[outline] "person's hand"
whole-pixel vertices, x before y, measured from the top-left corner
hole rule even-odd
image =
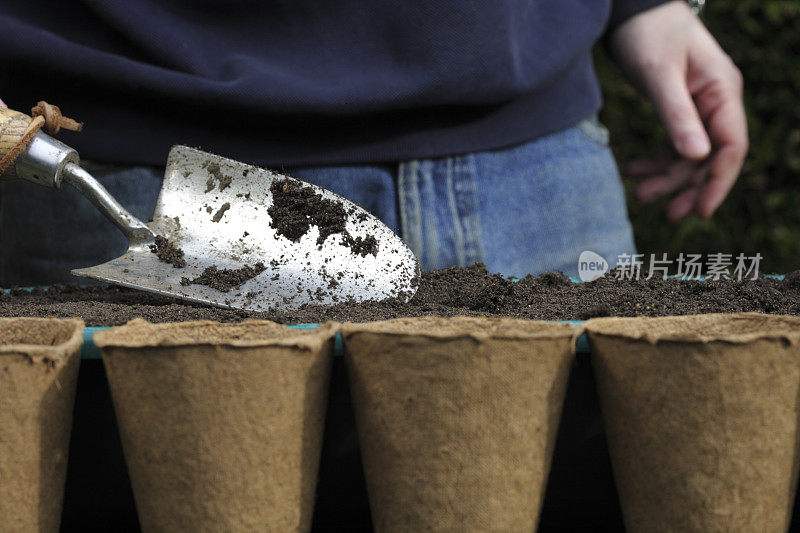
[[[742,76],[737,68],[687,5],[681,1],[672,1],[633,16],[618,27],[611,36],[611,50],[616,60],[629,77],[654,103],[661,120],[665,126],[672,146],[654,159],[633,161],[625,169],[626,176],[641,180],[635,195],[640,201],[649,202],[670,194],[677,193],[668,206],[667,216],[670,221],[679,221],[693,212],[702,217],[709,217],[722,203],[739,175],[748,147],[747,127],[742,98]]]

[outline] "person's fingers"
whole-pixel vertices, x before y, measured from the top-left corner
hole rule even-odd
[[[626,165],[622,174],[627,178],[634,179],[650,176],[654,174],[662,174],[666,172],[670,164],[674,162],[676,158],[673,151],[669,150],[664,150],[653,158],[633,160]]]
[[[730,87],[714,87],[709,95],[699,94],[698,101],[702,111],[708,118],[706,119],[715,149],[710,161],[709,171],[710,176],[700,195],[697,204],[697,214],[702,217],[709,217],[721,204],[733,186],[738,177],[748,150],[747,122],[737,82],[735,79]]]
[[[636,196],[639,201],[646,202],[652,202],[664,196],[672,193],[683,187],[692,180],[697,171],[697,163],[687,160],[681,160],[672,164],[665,174],[653,176],[642,181],[636,191]]]
[[[635,193],[636,199],[641,202],[646,203],[654,202],[660,198],[673,192],[684,186],[689,180],[691,176],[677,175],[659,175],[648,179],[638,186]]]
[[[700,187],[690,187],[674,198],[669,204],[667,208],[667,218],[670,222],[675,223],[679,222],[691,213],[695,208],[698,196],[700,195]]]
[[[7,108],[7,106],[2,100],[1,98],[0,100],[0,108]]]
[[[737,179],[747,151],[738,146],[727,146],[720,149],[714,157],[710,167],[710,177],[703,189],[697,205],[697,214],[704,218],[710,217],[722,203],[727,196]]]
[[[647,80],[647,89],[666,128],[670,139],[679,155],[691,160],[700,160],[706,157],[711,149],[711,144],[688,87],[685,73],[678,69],[675,68],[656,73]]]
[[[651,176],[651,175],[664,173],[667,169],[667,163],[656,159],[643,159],[632,161],[626,165],[623,174],[626,178],[634,179]]]

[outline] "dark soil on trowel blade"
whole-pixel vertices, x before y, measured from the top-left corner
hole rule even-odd
[[[219,184],[218,189],[220,192],[224,190],[231,185],[232,181],[232,177],[228,175],[223,174],[218,164],[216,163],[211,163],[207,165],[206,169]],[[214,183],[211,181],[206,185],[210,187],[204,192],[210,192],[213,188]]]
[[[366,238],[358,237],[354,238],[347,232],[343,232],[342,244],[350,248],[354,254],[360,255],[365,258],[368,255],[377,255],[378,245],[376,238],[370,234]]]
[[[184,258],[184,252],[171,241],[160,235],[155,236],[155,244],[150,246],[151,252],[156,254],[159,260],[165,263],[172,264],[174,268],[182,268],[186,266],[186,262]]]
[[[365,256],[369,254],[376,255],[378,248],[377,239],[372,235],[353,238],[346,229],[346,221],[349,214],[342,202],[324,198],[311,187],[304,185],[297,180],[288,178],[274,181],[270,188],[273,203],[268,210],[271,220],[270,226],[279,234],[294,242],[296,242],[310,230],[311,226],[317,226],[319,230],[317,244],[321,245],[330,235],[342,234],[341,244],[351,249],[354,254]],[[359,222],[363,222],[364,218],[358,217]]]
[[[181,280],[181,285],[187,286],[193,284],[205,285],[222,292],[227,292],[240,286],[245,282],[255,277],[266,269],[265,265],[260,262],[252,266],[248,265],[238,269],[220,269],[213,265],[206,268],[198,277],[191,279],[184,277]]]
[[[212,222],[217,223],[221,220],[225,213],[227,211],[230,209],[231,205],[229,202],[225,202],[213,216],[212,218]]]
[[[762,278],[755,280],[686,281],[670,279],[618,280],[609,275],[589,283],[575,284],[562,274],[553,272],[523,278],[516,283],[496,274],[490,274],[481,263],[468,267],[455,267],[422,273],[418,292],[408,304],[390,300],[357,304],[345,303],[330,307],[311,305],[290,313],[251,313],[206,307],[178,302],[172,299],[138,291],[113,287],[53,287],[49,291],[37,290],[32,293],[16,290],[0,298],[0,316],[35,316],[82,317],[89,326],[109,326],[122,324],[139,316],[153,322],[165,322],[204,319],[233,322],[252,317],[269,319],[284,323],[315,323],[327,320],[348,321],[367,321],[407,316],[503,316],[519,318],[555,320],[580,320],[602,316],[656,316],[719,312],[756,311],[766,313],[800,315],[800,270],[787,275],[785,280]]]

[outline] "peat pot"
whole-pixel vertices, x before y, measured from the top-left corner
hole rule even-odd
[[[536,528],[577,336],[581,329],[565,324],[519,320],[459,317],[448,319],[428,317],[343,325],[342,333],[371,510],[376,531],[531,531]]]
[[[590,320],[586,325],[611,457],[627,530],[631,532],[679,531],[684,532],[785,532],[789,526],[797,476],[798,452],[798,394],[800,390],[800,317],[793,317],[744,313],[655,318],[607,318]]]
[[[4,532],[57,532],[60,524],[73,407],[84,324],[78,319],[0,318],[0,529]]]
[[[94,341],[101,348],[142,530],[150,531],[308,531],[310,527],[323,430],[333,344],[339,326],[329,323],[308,331],[292,329],[267,321],[246,321],[235,325],[205,321],[153,324],[137,319],[123,326],[96,333]]]

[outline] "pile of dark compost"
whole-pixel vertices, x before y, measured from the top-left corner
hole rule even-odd
[[[612,273],[589,283],[574,283],[564,274],[552,272],[511,281],[501,275],[488,272],[484,265],[479,263],[468,267],[454,267],[422,273],[418,293],[407,304],[394,299],[363,303],[345,302],[332,306],[307,305],[296,311],[256,313],[221,309],[192,304],[149,293],[111,286],[56,286],[31,292],[17,289],[0,297],[0,316],[82,317],[88,326],[115,326],[138,317],[154,322],[164,322],[209,319],[224,322],[235,322],[250,318],[262,318],[290,324],[323,322],[327,320],[362,322],[400,317],[427,316],[481,316],[552,320],[581,320],[603,316],[659,316],[722,312],[754,311],[763,313],[800,315],[800,270],[789,274],[783,280],[761,277],[756,280],[738,280],[699,281],[655,278],[648,280],[618,280]]]

